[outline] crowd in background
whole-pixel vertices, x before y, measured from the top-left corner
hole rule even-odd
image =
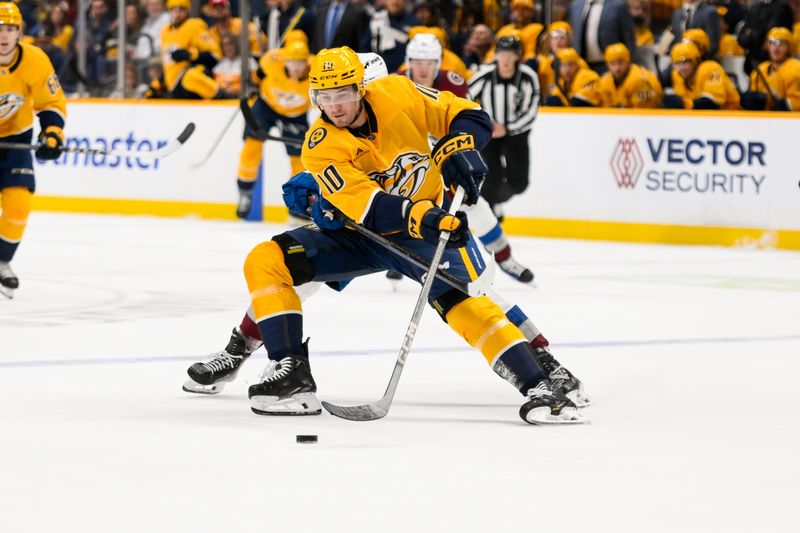
[[[492,61],[496,39],[511,34],[521,40],[520,63],[527,63],[539,76],[543,104],[564,106],[730,108],[798,110],[800,86],[800,69],[793,64],[800,36],[798,0],[581,0],[553,0],[551,25],[543,26],[543,4],[529,0],[254,0],[251,5],[252,21],[248,27],[253,69],[259,56],[279,46],[287,29],[304,31],[312,54],[325,47],[347,45],[359,52],[374,51],[383,57],[391,73],[402,66],[409,36],[421,32],[434,33],[444,47],[442,66],[467,78]],[[116,84],[116,60],[123,47],[126,55],[125,97],[169,97],[161,81],[161,30],[171,22],[164,0],[129,0],[125,7],[127,42],[121,48],[117,42],[117,3],[113,0],[88,0],[85,72],[77,66],[76,0],[19,0],[23,15],[25,39],[43,48],[50,57],[68,95],[108,96]],[[214,74],[227,97],[235,97],[239,88],[239,0],[202,0],[200,12],[222,52]],[[628,92],[649,94],[622,95],[627,76],[647,81],[630,84]],[[773,90],[776,83],[786,85],[783,92]],[[767,96],[767,102],[756,95],[759,91]]]

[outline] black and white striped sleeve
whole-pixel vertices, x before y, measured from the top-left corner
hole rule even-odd
[[[495,123],[497,121],[494,115],[493,97],[493,68],[480,71],[469,79],[468,84],[469,98],[480,105],[482,110],[486,112],[492,119]]]
[[[508,135],[517,135],[530,130],[538,112],[540,100],[540,88],[537,74],[529,67],[525,65],[519,65],[520,75],[519,82],[516,87],[509,88],[508,93],[514,93],[508,95],[513,104],[508,106],[511,102],[507,102],[507,119],[505,123]]]

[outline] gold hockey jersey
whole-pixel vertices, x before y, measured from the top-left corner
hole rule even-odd
[[[690,110],[693,106],[693,101],[701,97],[708,97],[714,100],[723,109],[740,109],[740,99],[738,91],[720,64],[715,61],[708,60],[701,63],[698,67],[690,83],[686,82],[674,68],[671,74],[673,87],[676,94],[684,99],[684,107]]]
[[[599,80],[599,75],[591,69],[586,68],[578,71],[568,88],[563,87],[565,81],[561,80],[560,85],[554,85],[549,93],[552,96],[558,97],[562,102],[564,106],[569,106],[569,99],[575,97],[587,102],[592,106],[597,107],[601,105],[601,98]]]
[[[547,94],[555,82],[555,72],[553,68],[553,64],[555,60],[555,56],[550,54],[541,54],[537,56],[538,58],[537,73],[539,76],[540,86],[543,92]],[[583,58],[580,58],[580,70],[589,69],[588,65]]]
[[[233,34],[237,39],[241,36],[242,19],[237,17],[231,17],[229,20],[229,25],[226,29],[222,30],[216,25],[212,26],[209,30],[209,32],[221,50],[222,43],[222,33],[227,32]],[[248,40],[250,52],[258,57],[261,51],[258,31],[254,23],[248,23]]]
[[[603,107],[628,108],[656,108],[661,106],[662,92],[661,84],[654,73],[636,64],[631,64],[628,74],[618,87],[613,76],[609,71],[600,78],[599,87]]]
[[[309,92],[309,82],[307,76],[304,80],[295,81],[288,77],[286,73],[280,48],[264,54],[259,61],[259,66],[265,77],[260,83],[259,90],[262,99],[278,114],[289,117],[295,117],[305,114],[310,107]]]
[[[430,157],[429,134],[438,139],[447,134],[452,120],[463,110],[479,108],[477,104],[452,94],[416,85],[404,76],[387,76],[373,81],[366,86],[366,99],[375,115],[369,119],[371,133],[369,138],[357,137],[347,129],[338,128],[318,117],[307,133],[302,151],[302,163],[314,176],[324,196],[348,217],[360,223],[368,213],[374,197],[380,191],[414,200],[429,199],[440,205],[443,197],[443,185],[440,173]]]
[[[800,111],[800,60],[790,57],[783,62],[777,69],[773,67],[771,61],[762,62],[758,68],[772,91],[766,89],[761,77],[754,70],[751,74],[750,81],[750,91],[767,93],[771,98],[773,94],[782,99],[786,99],[792,111]]]
[[[187,49],[194,55],[208,51],[218,59],[222,56],[218,44],[211,35],[205,22],[198,18],[189,18],[177,27],[171,24],[164,25],[161,35],[161,48],[165,85],[172,90],[183,72],[192,65],[190,61],[184,61],[176,62],[172,60],[171,53],[178,49]]]
[[[20,42],[17,48],[15,59],[8,65],[0,66],[0,138],[25,132],[33,127],[34,114],[41,114],[40,119],[43,125],[55,125],[63,127],[66,111],[65,97],[51,62],[47,55],[38,47]]]

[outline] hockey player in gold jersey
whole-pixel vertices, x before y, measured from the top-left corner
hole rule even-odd
[[[238,39],[241,35],[242,27],[242,19],[238,17],[233,17],[231,11],[230,0],[210,0],[208,4],[208,10],[214,23],[209,30],[212,37],[220,48],[222,47],[222,36],[226,33],[230,33]],[[248,32],[248,40],[250,53],[257,57],[261,55],[262,43],[258,30],[254,24],[251,22],[247,24]]]
[[[640,66],[632,63],[629,50],[623,43],[617,43],[607,47],[604,53],[604,58],[609,70],[600,78],[599,87],[603,107],[630,108],[660,108],[662,95],[661,85],[655,74]]]
[[[559,75],[557,77],[556,72],[560,67],[557,57],[557,53],[561,50],[572,46],[572,29],[568,22],[561,21],[557,21],[552,23],[548,26],[546,38],[546,44],[547,52],[537,55],[535,61],[529,62],[529,66],[535,69],[539,77],[540,85],[543,94],[548,95],[553,88]],[[589,69],[588,64],[580,57],[579,62],[580,69]]]
[[[308,91],[309,50],[305,41],[297,39],[289,41],[283,47],[264,54],[260,60],[257,75],[261,80],[259,86],[259,94],[253,106],[253,112],[263,129],[267,131],[274,126],[279,127],[284,138],[301,141],[308,130],[307,112],[310,106]],[[252,194],[263,152],[263,142],[255,137],[248,127],[244,134],[244,146],[241,152],[238,173],[239,202],[237,208],[237,215],[241,218],[247,217],[252,205]],[[299,147],[286,144],[285,149],[290,159],[291,176],[303,170]]]
[[[692,42],[684,41],[674,45],[671,52],[672,66],[671,80],[672,84],[672,91],[663,97],[663,106],[667,108],[688,109],[739,109],[740,97],[736,88],[720,64],[714,61],[702,61],[699,49]]]
[[[599,87],[599,75],[591,69],[582,67],[583,61],[573,48],[566,48],[558,51],[556,55],[559,63],[559,70],[560,76],[556,83],[551,89],[545,103],[549,106],[597,107],[601,105],[601,97]]]
[[[38,116],[40,128],[39,141],[40,147],[36,152],[36,157],[43,160],[59,158],[64,142],[63,129],[66,115],[65,98],[52,64],[46,54],[39,47],[19,42],[22,31],[22,16],[16,4],[9,2],[0,2],[0,141],[30,144],[33,135],[34,115]],[[17,150],[0,151],[0,293],[10,298],[19,286],[19,280],[9,266],[22,238],[30,211],[35,185],[32,156],[29,151]]]
[[[259,414],[319,414],[321,410],[309,364],[308,344],[303,343],[302,307],[295,287],[314,280],[336,284],[363,275],[392,268],[419,282],[423,271],[341,224],[335,211],[430,261],[441,231],[450,231],[450,240],[441,261],[449,273],[469,283],[478,280],[486,267],[462,213],[450,214],[440,206],[447,201],[445,191],[463,187],[467,204],[475,203],[487,169],[478,150],[490,140],[491,120],[475,104],[451,94],[416,85],[404,76],[385,76],[364,86],[364,68],[355,53],[347,47],[320,51],[313,62],[309,78],[313,104],[318,106],[323,115],[311,126],[303,145],[302,161],[311,174],[299,175],[283,188],[301,212],[310,209],[317,225],[293,229],[255,247],[247,257],[244,269],[258,329],[274,367],[268,376],[248,390],[253,411]],[[467,296],[436,279],[430,294],[430,302],[447,324],[484,355],[494,370],[527,397],[518,414],[528,423],[578,423],[583,421],[572,403],[551,382],[522,333],[487,296]],[[441,140],[431,149],[428,143],[429,134]],[[314,191],[314,202],[305,193]]]
[[[190,0],[167,0],[167,7],[170,11],[171,23],[164,26],[161,35],[161,49],[165,83],[173,98],[188,99],[213,99],[221,96],[222,92],[210,71],[221,58],[220,48],[209,32],[207,25],[201,18],[189,18]]]
[[[768,32],[766,40],[767,44],[767,49],[770,59],[761,63],[756,70],[751,73],[749,91],[742,96],[742,107],[749,110],[800,111],[800,60],[790,56],[794,45],[794,37],[788,29],[781,27],[775,27]]]

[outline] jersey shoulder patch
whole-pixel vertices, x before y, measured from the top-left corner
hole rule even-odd
[[[318,127],[309,134],[307,145],[309,149],[312,149],[325,139],[327,135],[327,129],[323,127]]]
[[[465,82],[464,78],[457,73],[453,71],[448,71],[447,73],[447,77],[451,84],[456,85],[463,85]]]

